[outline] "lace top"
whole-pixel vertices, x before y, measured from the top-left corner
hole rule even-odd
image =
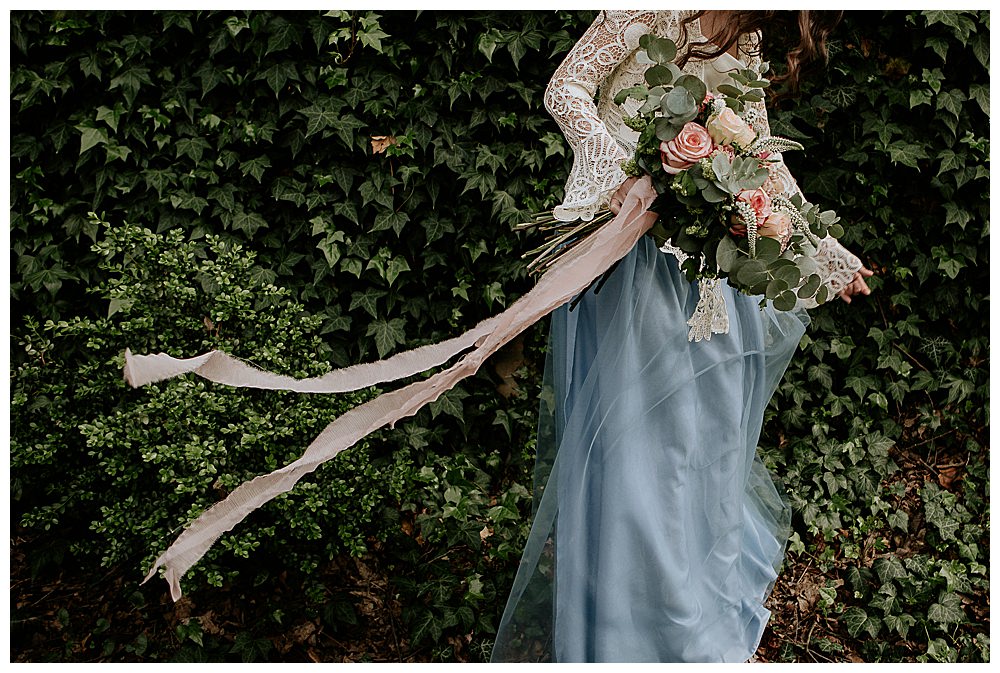
[[[574,151],[574,162],[566,184],[564,202],[555,208],[554,216],[561,220],[592,219],[597,211],[606,207],[612,194],[627,179],[620,167],[622,161],[632,157],[639,134],[624,124],[623,117],[634,113],[642,103],[629,99],[622,107],[613,102],[615,94],[625,88],[644,83],[643,74],[648,65],[638,60],[639,38],[647,33],[668,37],[683,47],[681,22],[695,11],[634,11],[612,10],[602,12],[568,54],[551,79],[545,91],[545,107],[556,120]],[[833,296],[847,285],[862,266],[860,260],[831,238],[822,240],[816,261]],[[692,59],[682,69],[710,83],[714,75],[741,63],[726,54],[712,61]],[[771,178],[781,192],[791,196],[800,189],[777,154]],[[739,40],[738,53],[750,67],[759,67],[758,35],[744,35]],[[748,104],[747,120],[759,134],[770,134],[764,102]],[[687,24],[686,43],[704,41],[699,19]]]

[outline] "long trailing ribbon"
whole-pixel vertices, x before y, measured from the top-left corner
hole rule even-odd
[[[583,290],[623,257],[651,227],[658,216],[648,210],[657,195],[648,177],[637,182],[627,196],[618,215],[571,250],[540,277],[535,287],[500,314],[488,319],[459,337],[398,354],[382,361],[350,367],[310,379],[296,379],[259,370],[218,350],[191,359],[177,359],[164,354],[145,356],[125,352],[124,378],[134,387],[192,372],[215,382],[233,386],[320,393],[343,392],[409,376],[441,364],[470,347],[475,347],[450,367],[430,377],[378,397],[348,411],[328,425],[297,460],[273,472],[245,482],[194,520],[156,560],[143,581],[148,581],[162,566],[174,602],[181,598],[180,577],[203,556],[216,540],[263,504],[294,487],[298,480],[374,431],[415,413],[465,378],[474,374],[486,359],[514,337]]]

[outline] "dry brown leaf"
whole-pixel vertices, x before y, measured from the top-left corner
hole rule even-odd
[[[941,469],[938,474],[938,482],[942,488],[949,489],[954,482],[962,479],[961,468],[957,466]]]
[[[211,635],[224,635],[224,630],[215,623],[213,618],[214,616],[214,612],[210,610],[198,618],[203,631]]]
[[[373,153],[378,154],[385,152],[388,147],[397,144],[397,140],[395,136],[389,135],[378,135],[376,136],[371,136],[371,142]]]

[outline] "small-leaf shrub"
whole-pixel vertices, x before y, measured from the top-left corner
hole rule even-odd
[[[175,537],[180,526],[247,479],[290,462],[327,423],[371,394],[316,396],[226,388],[192,376],[131,390],[121,377],[123,348],[183,355],[218,348],[242,356],[257,366],[299,377],[321,375],[331,369],[327,348],[318,333],[323,318],[307,315],[289,293],[267,281],[252,252],[212,235],[188,242],[178,229],[160,235],[133,225],[112,226],[96,219],[104,235],[94,248],[110,280],[99,288],[111,316],[28,323],[32,333],[22,339],[28,359],[15,369],[13,381],[11,462],[22,525],[36,529],[90,528],[70,548],[80,555],[98,554],[104,565],[128,563],[134,572],[147,565]],[[190,581],[218,584],[236,570],[232,557],[279,557],[307,572],[335,554],[364,552],[367,538],[381,531],[384,507],[394,507],[411,467],[407,450],[375,458],[364,443],[320,468],[292,492],[279,497],[227,537],[199,564]]]

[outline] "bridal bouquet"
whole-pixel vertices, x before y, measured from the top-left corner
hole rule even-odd
[[[614,101],[621,106],[629,97],[643,103],[624,123],[639,133],[635,156],[622,166],[628,176],[650,175],[658,196],[651,209],[661,214],[651,233],[682,260],[681,267],[690,281],[726,278],[731,286],[750,295],[762,295],[780,311],[795,308],[797,298],[825,301],[829,290],[821,283],[813,257],[820,237],[843,235],[835,211],[822,211],[799,196],[787,197],[782,191],[775,153],[802,149],[801,144],[785,138],[759,135],[753,128],[749,103],[761,101],[769,82],[753,69],[738,69],[729,74],[731,83],[719,85],[713,94],[699,77],[683,73],[673,62],[678,50],[673,41],[646,34],[640,40],[641,58],[652,65],[645,71],[645,84],[620,91]]]

